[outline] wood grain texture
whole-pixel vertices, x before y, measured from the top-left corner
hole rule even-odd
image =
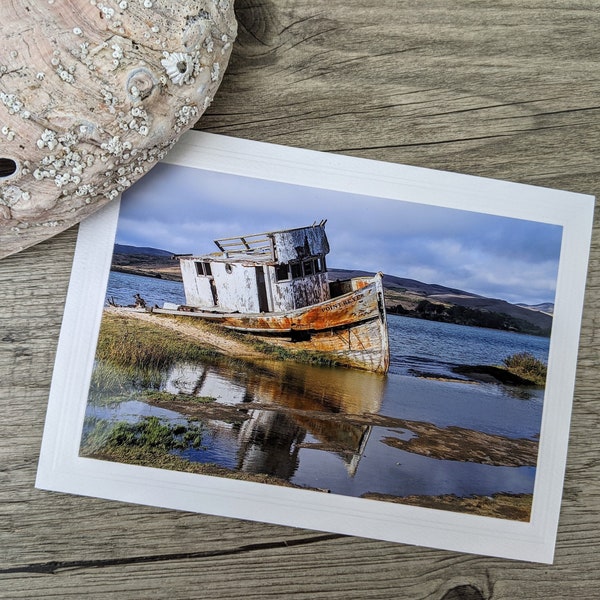
[[[44,492],[33,489],[47,397],[76,234],[73,230],[0,262],[0,280],[4,304],[0,316],[0,571],[0,598],[270,598],[527,599],[595,598],[600,584],[597,562],[600,545],[600,462],[599,457],[600,385],[600,231],[594,230],[566,478],[555,564],[549,567],[312,532]],[[198,127],[208,131],[252,139],[554,187],[598,195],[600,191],[600,71],[596,62],[600,52],[600,2],[569,0],[553,2],[407,0],[331,0],[326,3],[302,0],[237,0],[240,36],[221,90]]]

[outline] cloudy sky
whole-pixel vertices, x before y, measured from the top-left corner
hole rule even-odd
[[[331,248],[327,261],[330,267],[377,271],[430,283],[435,283],[513,302],[538,303],[554,300],[562,227],[466,211],[357,195],[237,176],[172,165],[159,164],[123,195],[116,243],[158,248],[177,253],[201,254],[216,251],[213,239],[303,226],[327,219],[326,229]]]

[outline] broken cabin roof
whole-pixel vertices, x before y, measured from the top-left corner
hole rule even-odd
[[[299,260],[307,256],[326,254],[330,251],[324,228],[327,220],[323,220],[308,226],[218,239],[213,241],[221,252],[195,256],[189,255],[179,257],[189,260],[197,260],[217,262],[274,264]]]

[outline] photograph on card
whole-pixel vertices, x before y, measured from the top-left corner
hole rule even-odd
[[[530,520],[537,466],[563,227],[555,224],[402,199],[392,199],[162,163],[123,195],[79,450],[82,457],[490,517],[525,522]]]

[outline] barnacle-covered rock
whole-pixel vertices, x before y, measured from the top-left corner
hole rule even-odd
[[[219,85],[237,32],[232,0],[15,0],[0,3],[0,206],[0,258],[38,242],[74,224],[119,195],[160,160],[183,132],[192,126],[209,105]]]

